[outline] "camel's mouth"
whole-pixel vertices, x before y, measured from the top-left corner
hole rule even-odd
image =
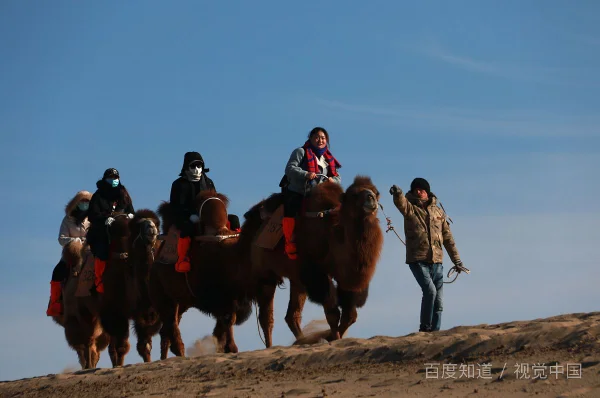
[[[372,205],[366,204],[363,206],[363,210],[367,213],[371,214],[377,211],[377,205]]]
[[[145,240],[150,243],[153,244],[155,243],[158,237],[158,232],[159,232],[156,226],[152,220],[147,219],[143,221],[142,230],[142,236],[143,234]]]
[[[363,204],[363,209],[366,213],[371,214],[376,212],[378,208],[378,202],[374,193],[370,190],[364,190],[365,200]]]

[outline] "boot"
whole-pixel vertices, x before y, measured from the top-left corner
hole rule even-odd
[[[102,277],[105,270],[106,265],[106,261],[100,260],[99,258],[95,258],[94,261],[95,283],[96,292],[99,293],[104,293],[104,289]]]
[[[51,287],[50,300],[47,311],[47,316],[60,316],[63,312],[63,308],[61,300],[60,302],[62,290],[61,282],[57,281],[50,281]]]
[[[178,255],[178,259],[175,265],[176,272],[183,272],[181,273],[189,272],[191,268],[190,260],[188,255],[191,242],[191,237],[187,237],[183,238],[180,237],[178,240],[177,249]]]
[[[293,260],[297,259],[297,255],[296,244],[294,240],[295,217],[284,217],[282,221],[282,225],[285,242],[285,251],[288,257]]]

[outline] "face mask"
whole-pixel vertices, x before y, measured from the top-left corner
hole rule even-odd
[[[200,176],[202,173],[203,168],[201,167],[193,167],[195,168],[190,168],[190,173],[195,176]]]
[[[87,211],[89,208],[89,202],[81,202],[78,204],[78,208],[82,211]]]
[[[107,178],[105,181],[114,188],[116,188],[119,184],[119,179],[113,179]]]

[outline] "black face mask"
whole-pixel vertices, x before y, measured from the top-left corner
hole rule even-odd
[[[85,219],[87,217],[88,211],[84,211],[78,208],[77,208],[71,212],[71,216],[75,218],[77,222],[77,223],[81,224]]]

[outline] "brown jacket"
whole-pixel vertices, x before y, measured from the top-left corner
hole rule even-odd
[[[444,246],[454,264],[460,263],[460,258],[444,211],[437,206],[437,199],[434,194],[430,194],[430,200],[424,203],[409,191],[406,196],[402,193],[395,194],[393,200],[395,205],[404,217],[404,227],[406,239],[406,263],[422,262],[433,263],[443,263],[443,252],[442,245]]]

